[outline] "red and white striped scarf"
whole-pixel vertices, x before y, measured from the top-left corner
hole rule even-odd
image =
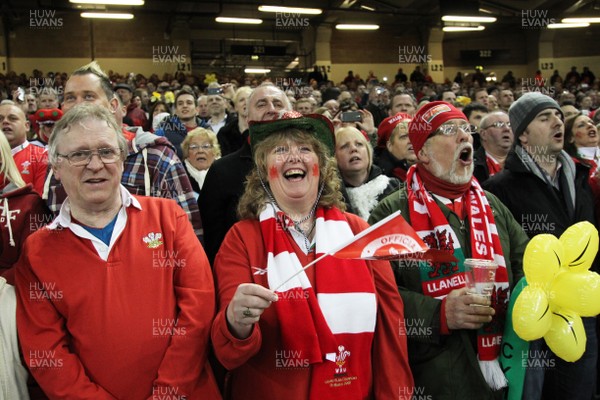
[[[483,191],[476,179],[472,179],[470,186],[463,197],[467,210],[467,216],[469,222],[471,257],[495,261],[498,265],[496,276],[495,288],[492,294],[492,306],[496,312],[491,322],[479,329],[477,339],[479,365],[486,380],[492,389],[499,389],[506,386],[506,381],[498,362],[506,312],[509,296],[508,275],[500,241],[491,208]],[[416,165],[409,168],[406,185],[408,195],[411,226],[429,247],[445,250],[453,250],[455,256],[459,262],[450,264],[435,263],[429,264],[429,268],[420,268],[422,285],[424,294],[441,300],[451,291],[465,286],[464,271],[464,255],[458,238],[440,208],[424,186]]]
[[[283,345],[312,365],[310,399],[367,399],[371,377],[371,352],[377,312],[375,289],[372,277],[363,260],[344,260],[328,256],[315,264],[315,281],[319,284],[313,288],[305,272],[302,272],[279,289],[278,287],[302,268],[291,242],[292,238],[286,232],[285,215],[269,203],[259,217],[267,254],[267,273],[269,288],[277,290],[279,300],[273,304],[279,320]],[[315,230],[316,258],[333,250],[354,236],[344,214],[336,208],[317,208]]]

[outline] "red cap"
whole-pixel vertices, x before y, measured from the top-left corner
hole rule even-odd
[[[427,139],[445,122],[452,119],[461,119],[468,121],[465,115],[459,110],[451,104],[443,101],[434,101],[426,104],[418,110],[408,127],[409,131],[409,138],[414,151],[417,156]]]
[[[398,124],[400,122],[404,120],[410,120],[413,118],[408,114],[399,112],[393,116],[384,119],[380,124],[377,131],[378,138],[377,143],[377,147],[381,148],[385,148],[388,141],[389,140],[394,129]]]

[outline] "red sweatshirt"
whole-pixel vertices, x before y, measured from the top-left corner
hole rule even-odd
[[[53,218],[45,203],[37,193],[33,191],[31,184],[21,188],[15,188],[17,187],[9,183],[0,194],[0,275],[4,277],[10,285],[14,285],[14,270],[13,265],[18,259],[25,240],[29,235],[51,222]]]
[[[31,183],[35,191],[41,196],[43,192],[43,187],[47,170],[48,163],[47,156],[47,152],[45,148],[26,142],[12,149],[13,158],[22,178],[26,184]]]
[[[209,264],[184,211],[172,200],[132,196],[121,188],[124,205],[115,224],[115,230],[109,246],[94,238],[80,226],[71,222],[67,203],[55,222],[30,236],[16,268],[17,295],[18,302],[17,325],[24,358],[32,374],[49,398],[80,399],[120,399],[127,400],[156,399],[221,399],[207,360],[209,332],[215,309],[213,280]]]

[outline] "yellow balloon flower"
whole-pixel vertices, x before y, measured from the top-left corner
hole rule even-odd
[[[555,354],[566,361],[573,362],[579,359],[584,353],[587,340],[581,317],[592,317],[600,313],[600,275],[588,271],[598,251],[599,238],[597,229],[590,222],[580,222],[569,227],[558,240],[554,235],[543,234],[535,236],[528,244],[523,259],[525,277],[530,286],[525,287],[515,302],[512,317],[514,331],[521,339],[530,341],[543,337],[550,348]]]

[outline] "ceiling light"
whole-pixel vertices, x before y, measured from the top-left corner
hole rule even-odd
[[[217,17],[215,18],[216,22],[225,23],[230,23],[249,24],[262,24],[263,21],[261,19],[245,18],[223,17]]]
[[[266,74],[272,71],[270,69],[262,68],[245,68],[244,72],[250,74],[254,73],[255,74]]]
[[[296,68],[299,63],[299,58],[297,57],[291,62],[290,62],[286,68],[286,69],[290,70]]]
[[[322,9],[310,8],[289,7],[275,6],[262,5],[258,7],[258,11],[265,12],[284,13],[305,14],[318,15],[322,13]]]
[[[368,11],[372,11],[372,12],[376,10],[375,8],[368,6],[364,5],[361,5],[360,8]]]
[[[79,15],[84,18],[108,19],[133,19],[134,15],[130,13],[113,13],[93,12],[83,12]]]
[[[549,24],[548,23],[547,28],[552,29],[559,29],[572,28],[589,27],[590,23],[552,23],[554,24]]]
[[[337,26],[336,24],[336,29],[341,30],[375,30],[379,29],[379,25],[357,24],[338,24]]]
[[[441,29],[445,32],[455,32],[474,31],[481,31],[485,29],[485,27],[481,25],[477,26],[445,26]]]
[[[144,5],[144,0],[68,0],[72,3],[81,4],[88,4],[109,5],[121,5],[140,6]]]
[[[492,23],[498,19],[494,17],[471,16],[469,16],[447,15],[442,16],[442,21],[449,22],[464,22],[487,23]]]
[[[563,23],[600,23],[600,18],[598,17],[580,17],[578,18],[564,18],[560,21]]]

